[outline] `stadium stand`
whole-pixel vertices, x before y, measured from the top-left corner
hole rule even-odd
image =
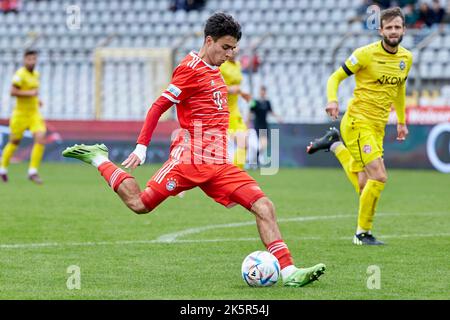
[[[201,34],[204,20],[214,11],[226,11],[234,15],[242,23],[244,34],[241,43],[243,55],[257,55],[262,63],[256,73],[245,72],[245,83],[255,94],[261,84],[265,84],[273,103],[286,122],[301,122],[318,123],[327,121],[324,111],[326,80],[331,71],[343,62],[353,49],[377,40],[378,36],[376,30],[365,30],[362,22],[347,23],[358,14],[359,3],[349,0],[334,1],[330,0],[237,0],[231,1],[209,0],[201,11],[169,10],[171,0],[137,0],[133,1],[79,0],[80,16],[80,28],[70,28],[70,14],[65,0],[24,1],[17,14],[0,14],[0,118],[8,118],[13,104],[9,95],[11,77],[21,60],[23,49],[30,44],[40,50],[39,67],[42,77],[41,97],[46,107],[42,110],[46,119],[91,119],[95,118],[129,120],[142,119],[152,99],[142,79],[148,79],[148,71],[142,61],[124,58],[105,63],[105,75],[102,96],[107,107],[112,106],[99,116],[95,109],[95,83],[93,56],[94,51],[98,46],[128,48],[154,48],[179,46],[175,52],[174,62],[178,60],[190,50],[199,48],[203,40]],[[440,32],[410,30],[405,37],[403,45],[414,52],[416,61],[410,76],[409,96],[414,90],[420,94],[422,89],[439,91],[439,103],[450,105],[448,88],[435,86],[436,79],[445,84],[450,84],[450,33],[445,28]],[[354,81],[345,81],[341,86],[339,99],[343,105],[350,98]],[[130,80],[133,85],[123,85]],[[418,46],[426,40],[426,46]]]

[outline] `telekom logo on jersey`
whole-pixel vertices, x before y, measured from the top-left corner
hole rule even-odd
[[[213,94],[213,99],[215,103],[218,107],[218,110],[223,110],[223,103],[222,94],[220,90],[218,91],[214,91]]]

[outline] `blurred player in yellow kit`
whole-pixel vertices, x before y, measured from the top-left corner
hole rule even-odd
[[[42,104],[38,97],[39,93],[39,72],[35,70],[37,59],[37,51],[31,50],[27,50],[24,55],[24,66],[17,70],[13,77],[11,91],[11,96],[16,97],[16,104],[9,122],[10,130],[10,136],[9,141],[3,149],[0,167],[0,176],[4,182],[8,182],[8,168],[10,161],[20,142],[25,132],[28,128],[33,135],[34,141],[28,173],[28,178],[32,181],[38,184],[42,184],[42,181],[38,174],[38,169],[44,153],[45,145],[45,141],[46,125],[40,113],[39,109]]]
[[[340,126],[343,143],[340,141],[338,129],[332,128],[324,136],[308,145],[307,152],[311,154],[322,149],[331,150],[340,162],[346,174],[359,196],[358,226],[352,242],[357,245],[380,245],[384,244],[372,235],[373,220],[377,204],[387,180],[387,174],[383,159],[383,139],[391,108],[393,105],[397,115],[397,140],[401,141],[405,139],[408,134],[405,118],[406,79],[412,64],[412,53],[399,45],[405,32],[405,19],[401,9],[397,7],[382,11],[380,17],[381,24],[380,33],[382,40],[357,49],[353,53],[338,70],[330,76],[327,86],[328,103],[326,109],[331,118],[335,120],[339,114],[337,95],[338,86],[341,81],[351,75],[355,75],[356,86],[353,99],[351,99]]]
[[[243,78],[241,70],[241,64],[236,58],[239,52],[238,46],[233,52],[232,56],[220,66],[220,70],[228,89],[228,103],[230,115],[229,118],[229,133],[230,141],[234,143],[236,140],[236,148],[234,153],[233,162],[235,165],[242,169],[244,168],[246,160],[246,155],[247,127],[243,119],[239,109],[238,102],[239,96],[242,96],[248,103],[251,99],[251,94],[241,91],[241,83]]]

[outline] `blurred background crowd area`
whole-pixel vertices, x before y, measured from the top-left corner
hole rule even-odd
[[[143,120],[151,103],[168,83],[172,70],[184,55],[201,47],[204,22],[214,11],[225,11],[236,17],[243,27],[240,58],[244,74],[243,87],[257,98],[260,86],[265,85],[273,107],[286,123],[326,123],[328,119],[323,109],[326,103],[325,91],[327,78],[356,48],[380,39],[377,31],[369,22],[373,8],[403,7],[408,28],[402,45],[414,53],[414,64],[408,79],[407,104],[409,108],[450,108],[450,0],[355,1],[351,0],[102,0],[0,0],[0,30],[0,118],[8,119],[13,106],[13,99],[9,96],[12,74],[21,65],[23,51],[31,46],[39,51],[38,69],[41,74],[40,96],[44,103],[42,112],[47,119],[108,120]],[[343,112],[354,88],[354,80],[345,80],[340,87],[339,98]],[[241,100],[242,114],[248,114],[248,105]]]

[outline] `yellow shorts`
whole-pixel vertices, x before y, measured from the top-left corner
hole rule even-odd
[[[229,121],[229,133],[235,133],[239,131],[243,131],[245,132],[247,131],[247,127],[241,116],[230,116]]]
[[[11,138],[21,140],[25,131],[25,130],[29,129],[31,133],[42,132],[46,132],[46,126],[44,121],[40,113],[35,113],[31,114],[13,114],[11,118],[9,123],[11,134]]]
[[[361,172],[367,164],[376,159],[383,157],[383,141],[385,133],[383,128],[375,127],[364,121],[353,118],[346,112],[341,121],[340,128],[342,138],[352,157],[350,168],[351,172]]]

